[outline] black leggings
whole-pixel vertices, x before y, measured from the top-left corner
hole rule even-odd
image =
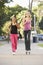
[[[27,51],[30,50],[30,40],[31,30],[27,30],[29,31],[24,31],[24,35],[25,43],[25,48]]]

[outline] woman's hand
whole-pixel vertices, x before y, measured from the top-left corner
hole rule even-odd
[[[20,29],[20,24],[18,23],[16,23],[17,28]]]

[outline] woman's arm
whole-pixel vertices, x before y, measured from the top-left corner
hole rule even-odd
[[[20,24],[18,23],[16,23],[17,28],[20,29]]]
[[[23,27],[27,22],[25,16],[22,20],[23,23]]]

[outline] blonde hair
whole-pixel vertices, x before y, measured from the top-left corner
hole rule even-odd
[[[27,16],[31,18],[31,13],[28,11],[26,11],[25,14],[25,16]]]

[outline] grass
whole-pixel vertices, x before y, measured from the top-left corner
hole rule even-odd
[[[38,44],[38,46],[43,47],[43,44]]]
[[[3,46],[5,44],[1,44],[0,42],[0,46]]]

